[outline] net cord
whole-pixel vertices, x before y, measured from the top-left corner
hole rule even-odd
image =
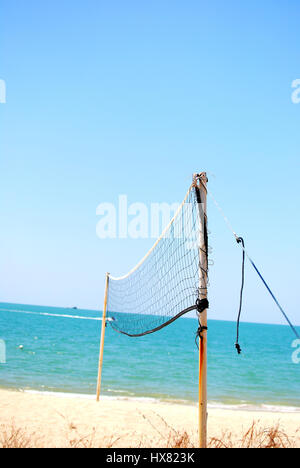
[[[118,329],[113,326],[113,321],[110,322],[111,327],[116,331],[121,334],[123,334],[130,337],[141,337],[145,335],[151,334],[158,331],[162,329],[176,320],[187,313],[197,309],[197,305],[194,305],[190,307],[185,309],[169,320],[161,325],[157,327],[139,334],[130,334],[125,332]]]

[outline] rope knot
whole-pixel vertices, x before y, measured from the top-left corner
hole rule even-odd
[[[202,332],[208,330],[208,327],[204,326],[203,327],[200,323],[197,331],[196,334],[195,342],[198,349],[199,349],[198,342],[197,344],[197,339],[203,340]]]
[[[240,243],[244,246],[242,247],[245,247],[245,243],[243,238],[241,237],[237,237],[236,235],[236,240],[239,245]]]
[[[196,309],[199,314],[203,313],[205,310],[209,308],[209,303],[207,298],[201,299],[198,298],[196,301]]]

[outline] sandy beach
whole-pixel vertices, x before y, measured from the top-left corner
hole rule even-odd
[[[29,446],[40,447],[165,447],[176,446],[184,434],[187,446],[197,446],[197,406],[191,405],[177,404],[143,400],[102,399],[99,403],[92,399],[75,396],[61,396],[0,390],[0,423],[2,440],[13,432],[20,431],[20,437],[29,441]],[[208,429],[208,439],[220,439],[226,444],[229,438],[238,447],[242,437],[255,421],[255,427],[265,430],[279,425],[280,432],[286,435],[292,445],[300,447],[300,413],[250,411],[214,408],[209,410]]]

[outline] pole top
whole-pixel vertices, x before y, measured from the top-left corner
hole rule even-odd
[[[193,176],[193,184],[196,185],[199,180],[203,183],[204,181],[205,185],[208,181],[207,174],[206,172],[203,172],[199,173],[194,173]]]

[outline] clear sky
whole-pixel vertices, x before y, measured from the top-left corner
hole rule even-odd
[[[149,2],[118,0],[52,1],[2,0],[0,16],[0,79],[5,80],[7,88],[6,104],[0,104],[0,194],[1,212],[0,249],[0,301],[102,309],[104,278],[106,270],[117,276],[132,268],[153,243],[153,239],[131,239],[101,240],[96,236],[96,207],[103,202],[117,203],[119,194],[127,194],[129,202],[180,202],[189,186],[193,172],[207,170],[209,177],[209,186],[239,234],[244,236],[249,251],[293,321],[300,325],[298,293],[300,255],[299,248],[299,140],[300,106],[292,102],[292,82],[300,77],[299,0],[229,1],[219,0],[201,1],[153,0]],[[241,252],[214,206],[209,202],[210,242],[214,264],[210,272],[210,317],[230,320],[236,317],[240,284]],[[243,320],[282,323],[279,313],[248,264]]]

